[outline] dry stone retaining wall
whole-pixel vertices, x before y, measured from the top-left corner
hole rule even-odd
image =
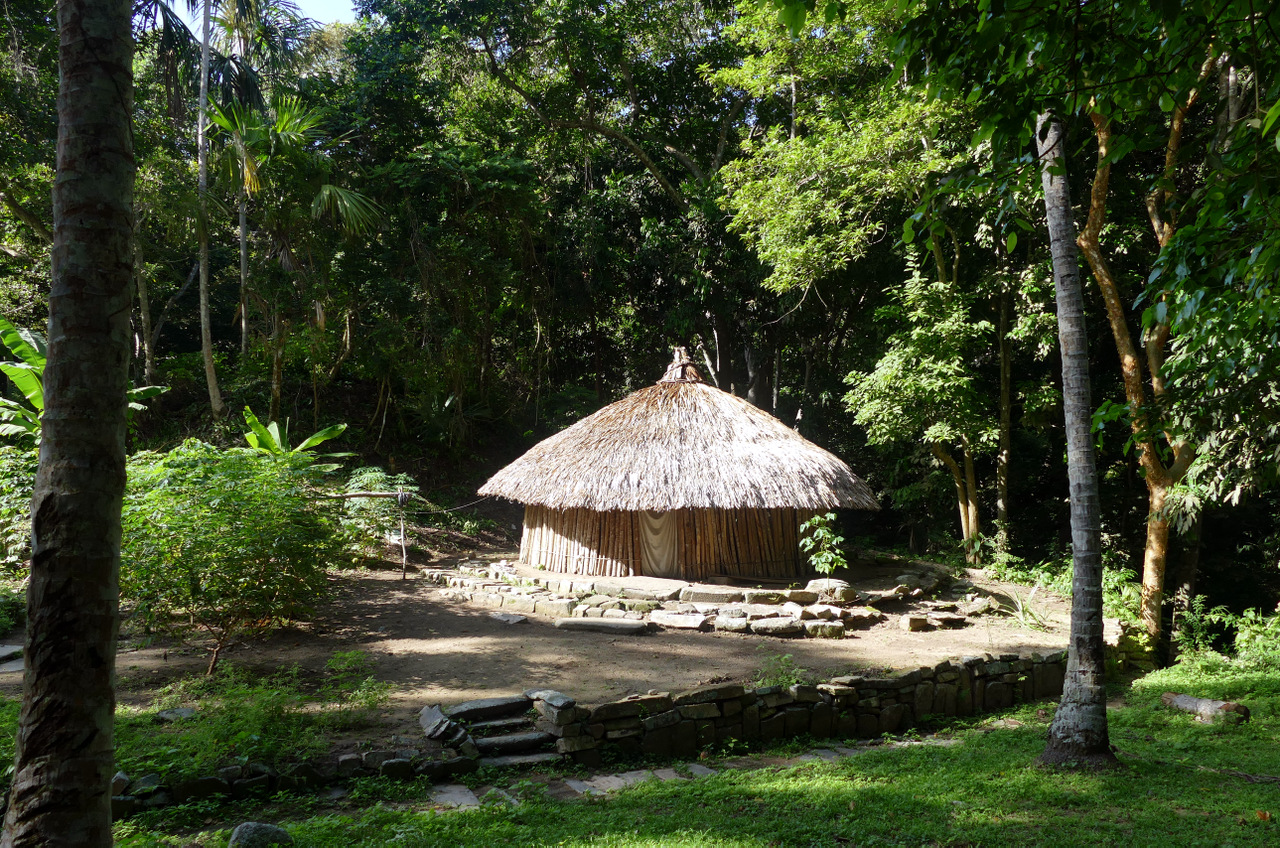
[[[528,690],[522,697],[537,716],[535,727],[551,750],[539,755],[543,763],[556,753],[587,765],[598,764],[602,752],[611,751],[618,756],[688,756],[708,746],[734,740],[768,742],[807,734],[817,737],[866,738],[907,730],[930,716],[968,716],[1007,709],[1016,703],[1060,697],[1065,673],[1065,650],[1045,656],[989,655],[939,663],[892,678],[837,677],[825,683],[750,688],[737,684],[710,685],[675,694],[654,691],[588,707],[561,693],[548,690]],[[423,710],[422,723],[427,736],[447,734],[459,745],[474,741],[466,733],[466,715],[478,701],[445,710],[432,706]],[[437,755],[442,764],[460,756],[461,748],[446,748]],[[454,726],[442,731],[441,717]]]

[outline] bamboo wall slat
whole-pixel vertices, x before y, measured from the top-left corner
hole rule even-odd
[[[678,555],[684,579],[698,581],[722,574],[751,578],[792,578],[808,573],[798,549],[799,523],[811,516],[792,509],[766,510],[697,510],[681,510],[676,518],[678,529]],[[526,507],[520,553],[521,562],[559,573],[622,577],[642,574],[639,516],[632,512],[599,512],[583,509],[557,510],[531,505]]]

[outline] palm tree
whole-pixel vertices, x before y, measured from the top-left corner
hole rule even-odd
[[[129,2],[58,2],[59,64],[57,175],[53,190],[52,287],[49,296],[49,348],[45,376],[48,389],[40,463],[31,510],[33,547],[25,656],[27,665],[12,780],[0,843],[23,848],[49,845],[108,846],[112,845],[110,786],[113,771],[114,666],[118,625],[117,581],[125,474],[126,392],[128,371],[133,183],[136,171],[131,120],[133,48]]]
[[[1038,120],[1037,145],[1040,158],[1055,282],[1063,376],[1063,393],[1067,439],[1073,566],[1073,587],[1068,665],[1061,702],[1055,714],[1042,760],[1048,763],[1078,763],[1103,766],[1116,762],[1109,743],[1105,699],[1100,511],[1091,423],[1092,410],[1084,306],[1069,191],[1066,179],[1062,125],[1046,113]]]
[[[247,354],[248,336],[248,200],[263,187],[261,174],[272,155],[290,148],[299,148],[316,140],[320,114],[317,110],[306,110],[295,97],[280,97],[273,102],[267,115],[252,110],[240,102],[234,102],[225,107],[214,105],[209,118],[216,130],[227,137],[225,161],[237,184],[240,261],[239,309],[241,336],[241,358]]]

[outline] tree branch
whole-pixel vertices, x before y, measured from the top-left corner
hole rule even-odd
[[[36,236],[48,243],[52,243],[53,239],[52,233],[36,215],[28,210],[14,198],[12,193],[13,185],[6,177],[0,174],[0,199],[15,217],[30,228]]]

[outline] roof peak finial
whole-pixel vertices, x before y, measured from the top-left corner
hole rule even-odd
[[[704,382],[700,374],[690,358],[686,348],[682,346],[676,346],[673,351],[673,358],[659,382],[660,383],[685,382]]]

